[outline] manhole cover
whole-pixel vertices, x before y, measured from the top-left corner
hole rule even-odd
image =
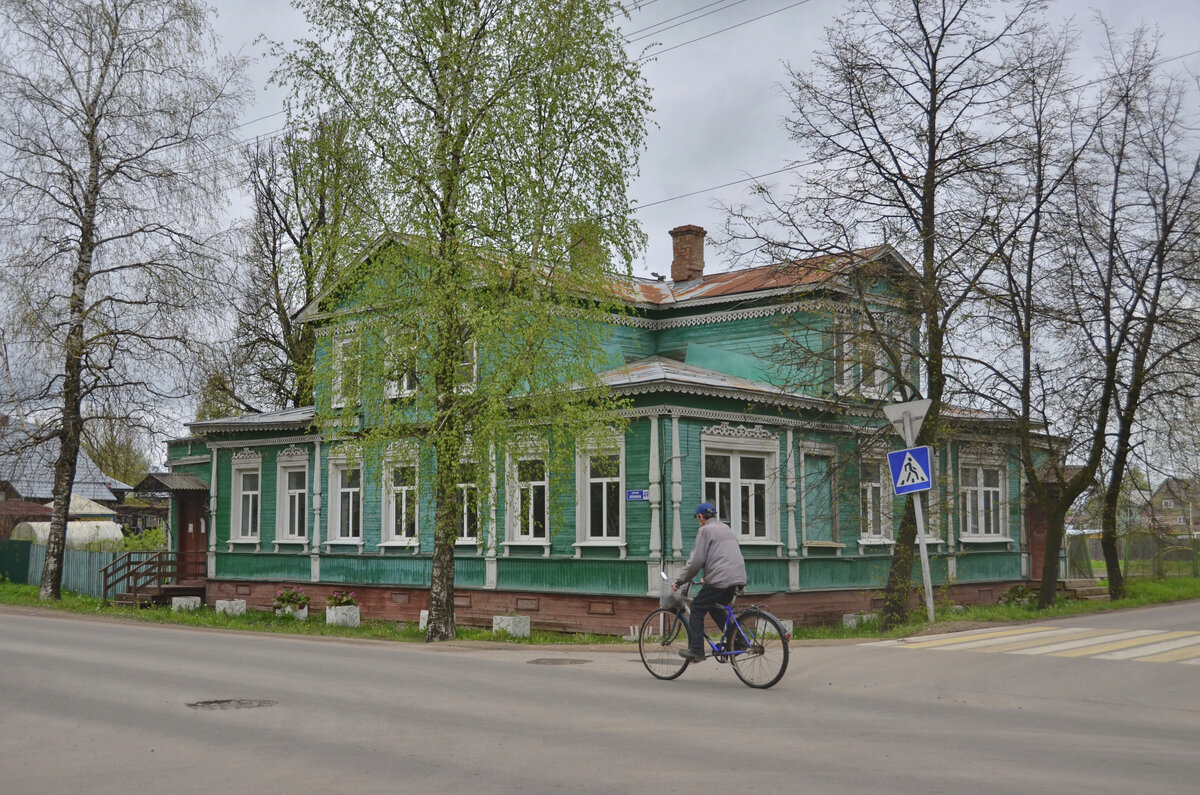
[[[542,665],[564,665],[583,664],[591,661],[582,659],[558,658],[538,658],[528,661],[529,664]]]
[[[187,706],[194,709],[213,710],[242,709],[273,706],[277,703],[273,700],[259,699],[220,699],[188,703]]]

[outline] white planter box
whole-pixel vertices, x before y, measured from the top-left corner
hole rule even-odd
[[[172,611],[187,611],[201,608],[201,598],[197,596],[189,596],[187,597],[172,597],[171,603]]]
[[[244,615],[246,612],[246,601],[242,599],[236,599],[234,600],[217,600],[215,604],[216,613],[234,616]]]
[[[302,621],[307,619],[308,615],[308,605],[298,608],[290,606],[279,607],[275,611],[276,616],[289,616]]]
[[[497,633],[501,631],[507,632],[511,637],[530,637],[530,620],[529,616],[493,616],[493,633]]]
[[[357,605],[349,606],[335,606],[326,608],[326,623],[330,625],[352,627],[356,627],[360,625],[360,607]]]

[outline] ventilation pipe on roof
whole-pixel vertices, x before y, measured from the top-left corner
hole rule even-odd
[[[704,245],[706,230],[696,225],[685,225],[669,230],[673,240],[673,259],[671,271],[672,282],[685,282],[699,279],[703,276],[704,266]]]

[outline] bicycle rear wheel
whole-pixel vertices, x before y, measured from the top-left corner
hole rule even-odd
[[[743,612],[736,618],[743,634],[734,638],[734,650],[745,647],[745,651],[733,654],[730,659],[735,673],[743,683],[754,688],[769,688],[778,682],[785,673],[789,659],[788,636],[782,625],[770,614],[754,609]],[[733,627],[733,634],[737,634],[737,629]]]
[[[638,638],[639,651],[643,663],[650,674],[659,679],[672,680],[681,675],[688,665],[689,661],[679,656],[679,651],[688,648],[687,629],[684,618],[672,610],[663,607],[655,610],[646,618],[641,627]]]

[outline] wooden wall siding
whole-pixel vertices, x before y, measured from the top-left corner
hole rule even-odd
[[[746,591],[752,593],[764,593],[784,591],[788,590],[789,574],[789,562],[783,559],[767,560],[757,560],[749,559],[746,561],[747,577]]]
[[[551,559],[521,559],[507,558],[498,560],[497,588],[519,591],[536,590],[614,595],[644,595],[647,590],[647,566],[644,560],[606,561],[578,560],[567,564]]]
[[[224,552],[219,549],[216,554],[216,577],[221,578],[248,579],[296,579],[307,581],[311,579],[311,562],[307,554],[236,551],[232,552]]]
[[[1020,554],[1013,552],[995,550],[997,551],[968,551],[959,555],[956,561],[958,581],[975,581],[1017,579],[1021,577],[1021,563]]]
[[[855,557],[811,557],[800,562],[799,566],[801,590],[813,590],[877,587],[886,582],[891,563],[891,556]],[[920,582],[921,576],[918,568],[916,581]],[[942,581],[935,577],[935,581]]]
[[[430,558],[405,555],[390,556],[368,555],[321,555],[320,571],[322,582],[331,582],[351,584],[389,584],[403,586],[427,586],[430,581],[432,563]]]

